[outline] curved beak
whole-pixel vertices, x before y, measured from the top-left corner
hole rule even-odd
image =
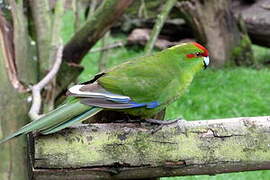
[[[204,68],[205,70],[208,66],[210,61],[209,59],[209,56],[203,58]]]

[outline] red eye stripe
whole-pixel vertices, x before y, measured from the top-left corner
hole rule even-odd
[[[189,58],[194,58],[195,56],[195,54],[187,54],[186,57]]]

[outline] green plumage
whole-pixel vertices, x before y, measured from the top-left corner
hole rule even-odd
[[[122,110],[133,115],[145,117],[150,117],[157,113],[170,103],[172,102],[182,95],[191,82],[196,73],[203,68],[203,58],[191,59],[186,58],[186,54],[201,52],[197,47],[192,44],[188,44],[186,45],[178,45],[151,56],[134,59],[120,65],[114,68],[98,79],[99,84],[113,93],[125,95],[131,97],[134,101],[139,103],[157,101],[162,105],[159,107],[154,109],[140,108],[128,109]]]
[[[209,54],[204,51],[208,51],[193,43],[186,43],[184,44],[178,45],[151,56],[136,58],[115,67],[90,82],[89,88],[96,93],[102,93],[111,95],[111,93],[123,96],[127,96],[131,99],[132,103],[143,103],[156,102],[160,105],[154,108],[141,107],[117,109],[115,110],[125,112],[129,114],[146,118],[151,117],[163,109],[169,104],[181,96],[190,84],[195,74],[204,67],[204,56],[199,56],[193,57],[194,53]],[[66,104],[47,114],[43,117],[26,125],[13,134],[0,141],[0,144],[14,137],[34,131],[46,134],[54,133],[73,124],[86,119],[101,111],[104,103],[108,103],[111,107],[115,107],[112,105],[122,105],[125,103],[119,102],[115,102],[98,95],[98,99],[94,96],[93,106],[88,106],[80,103],[80,97],[91,99],[92,97],[82,95],[73,101]],[[97,87],[93,88],[91,83],[96,82]],[[188,57],[191,53],[192,58]]]

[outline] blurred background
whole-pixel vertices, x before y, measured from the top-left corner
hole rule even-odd
[[[18,79],[18,87],[22,92],[26,84],[30,85],[36,82],[47,73],[53,63],[53,57],[59,44],[64,44],[63,58],[64,62],[56,79],[48,86],[43,94],[44,101],[43,112],[47,112],[63,102],[65,89],[72,84],[86,81],[99,72],[110,68],[129,59],[153,53],[180,43],[190,41],[196,41],[206,46],[210,52],[210,68],[200,73],[194,80],[189,90],[185,95],[166,110],[166,119],[171,119],[182,117],[187,120],[197,120],[249,116],[262,116],[269,115],[270,109],[270,4],[270,0],[146,0],[114,0],[110,1],[96,0],[66,0],[60,2],[56,0],[25,1],[6,0],[0,2],[2,14],[0,18],[2,41],[4,45],[6,54],[2,55],[9,59],[9,70],[13,68]],[[14,95],[13,89],[8,91],[9,85],[0,88],[0,92],[6,92],[0,103],[6,110],[2,112],[13,114],[14,119],[25,115],[27,110],[26,95]],[[270,171],[254,171],[237,173],[223,174],[212,176],[196,176],[161,178],[165,180],[209,179],[214,180],[237,179],[270,179]],[[2,123],[2,129],[15,129],[28,120],[26,119],[15,125]],[[20,104],[21,111],[16,113],[9,111],[10,107],[16,108],[15,104]],[[2,82],[8,81],[2,75]],[[3,114],[0,121],[6,121]],[[8,28],[12,31],[3,31]],[[0,68],[0,72],[5,70]]]

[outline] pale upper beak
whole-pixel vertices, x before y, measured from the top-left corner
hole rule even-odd
[[[204,57],[203,61],[204,65],[204,69],[206,69],[208,67],[210,60],[209,61],[209,56],[205,57]]]

